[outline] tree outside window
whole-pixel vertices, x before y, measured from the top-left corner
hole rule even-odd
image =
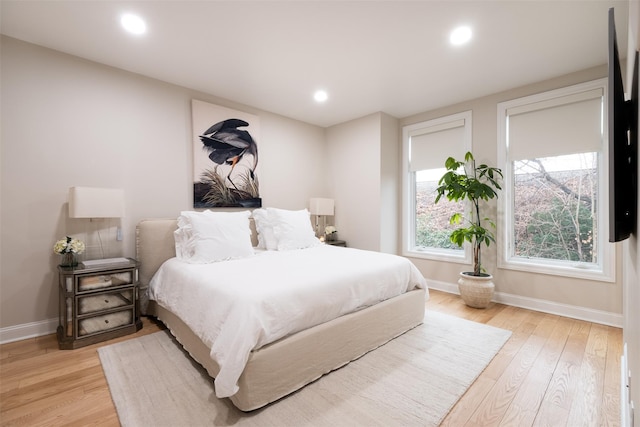
[[[416,174],[415,193],[415,247],[445,249],[459,251],[464,250],[450,241],[450,234],[456,226],[450,224],[449,219],[453,214],[464,210],[464,202],[435,204],[436,192],[438,185],[438,179],[447,171],[443,168],[417,172]]]
[[[598,181],[597,152],[519,161],[514,162],[514,219],[513,223],[514,247],[514,257],[537,258],[588,263],[598,263],[598,220],[597,209]]]

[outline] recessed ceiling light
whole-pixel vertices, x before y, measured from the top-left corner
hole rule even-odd
[[[132,14],[124,14],[121,18],[121,23],[124,28],[129,32],[138,35],[146,33],[146,23],[139,16]]]
[[[314,93],[314,97],[315,101],[321,103],[321,102],[325,102],[328,98],[328,95],[326,91],[322,90],[319,90]]]
[[[466,43],[470,40],[472,36],[472,32],[470,27],[466,26],[460,26],[453,30],[450,35],[450,43],[454,45],[461,45]]]

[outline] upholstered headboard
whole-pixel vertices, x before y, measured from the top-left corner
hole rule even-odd
[[[176,256],[175,249],[174,231],[177,229],[177,219],[146,219],[139,222],[136,228],[136,257],[140,264],[139,271],[140,301],[141,311],[145,314],[148,300],[147,289],[150,281],[154,274],[166,260]],[[252,242],[255,247],[257,244],[257,233],[255,229],[255,222],[251,218],[250,225]]]
[[[136,255],[137,259],[140,263],[139,274],[139,280],[141,287],[146,288],[149,282],[162,263],[176,255],[175,249],[174,232],[177,228],[177,219],[147,219],[139,222],[136,228]]]

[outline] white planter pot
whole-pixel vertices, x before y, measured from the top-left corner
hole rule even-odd
[[[461,296],[466,305],[476,308],[485,308],[488,306],[492,299],[495,288],[492,275],[480,276],[474,276],[469,274],[461,273],[458,282],[458,287]]]

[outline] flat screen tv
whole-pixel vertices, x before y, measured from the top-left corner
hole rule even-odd
[[[638,104],[637,100],[638,86],[638,53],[627,60],[634,60],[634,67],[630,100],[625,99],[624,88],[616,36],[614,10],[612,7],[609,11],[608,76],[608,120],[609,168],[609,242],[617,242],[627,239],[632,233],[637,232],[637,180],[638,176],[637,167],[638,156],[637,152],[638,136],[637,132]]]

